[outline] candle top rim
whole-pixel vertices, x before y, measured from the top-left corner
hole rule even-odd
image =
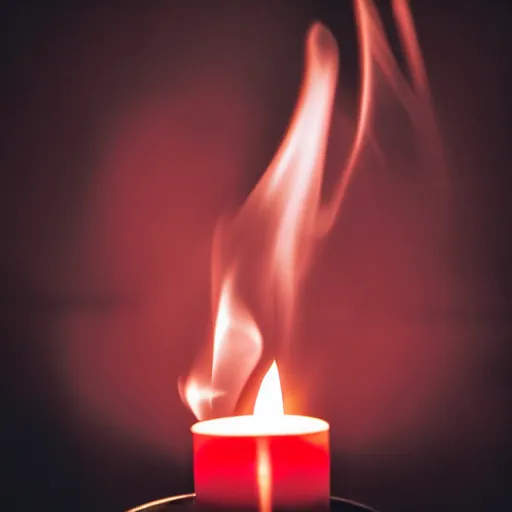
[[[317,418],[307,416],[293,415],[281,415],[273,417],[269,417],[253,415],[245,415],[241,416],[232,416],[197,422],[190,428],[193,434],[214,436],[219,437],[260,437],[279,436],[310,435],[329,431],[329,424],[324,420]]]

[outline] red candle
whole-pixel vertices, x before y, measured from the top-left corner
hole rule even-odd
[[[216,508],[256,509],[264,512],[280,509],[304,510],[308,509],[315,510],[328,509],[330,488],[329,427],[327,422],[316,418],[284,414],[282,396],[277,365],[275,361],[262,382],[253,415],[220,418],[196,423],[192,428],[194,452],[194,478],[196,497],[199,504]]]

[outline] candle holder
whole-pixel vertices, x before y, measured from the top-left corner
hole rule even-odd
[[[203,509],[195,502],[195,494],[185,494],[183,495],[175,496],[158,500],[131,509],[126,512],[201,512]],[[335,512],[376,512],[374,509],[356,502],[335,497],[331,497],[329,510]],[[222,512],[222,510],[217,509],[214,511],[208,507],[208,512]]]

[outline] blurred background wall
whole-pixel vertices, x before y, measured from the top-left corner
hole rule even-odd
[[[328,158],[327,185],[342,169],[353,131],[359,82],[356,32],[351,2],[191,2],[120,4],[75,3],[71,5],[4,3],[2,9],[0,240],[0,303],[3,481],[15,511],[51,505],[56,509],[115,511],[163,496],[192,490],[189,425],[195,420],[179,399],[176,384],[210,336],[210,248],[216,219],[240,206],[273,156],[294,106],[302,72],[304,35],[311,21],[318,18],[329,26],[340,43],[340,84]],[[390,140],[390,164],[383,170],[369,163],[356,175],[335,227],[317,255],[296,318],[292,348],[283,364],[286,399],[292,409],[326,418],[332,424],[333,492],[388,510],[498,510],[511,503],[505,477],[512,461],[509,442],[511,266],[507,88],[509,43],[506,22],[497,2],[412,2],[449,164],[450,190],[439,198],[425,188],[425,176],[400,152],[401,140]],[[398,46],[388,2],[378,2],[394,49]]]

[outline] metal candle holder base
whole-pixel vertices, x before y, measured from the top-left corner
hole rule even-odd
[[[187,512],[193,512],[201,510],[195,502],[195,494],[187,494],[166,498],[148,503],[129,510],[127,512]],[[331,497],[330,502],[330,511],[345,512],[376,512],[375,510],[367,506],[348,500],[335,497]],[[222,512],[219,509],[214,512]]]

